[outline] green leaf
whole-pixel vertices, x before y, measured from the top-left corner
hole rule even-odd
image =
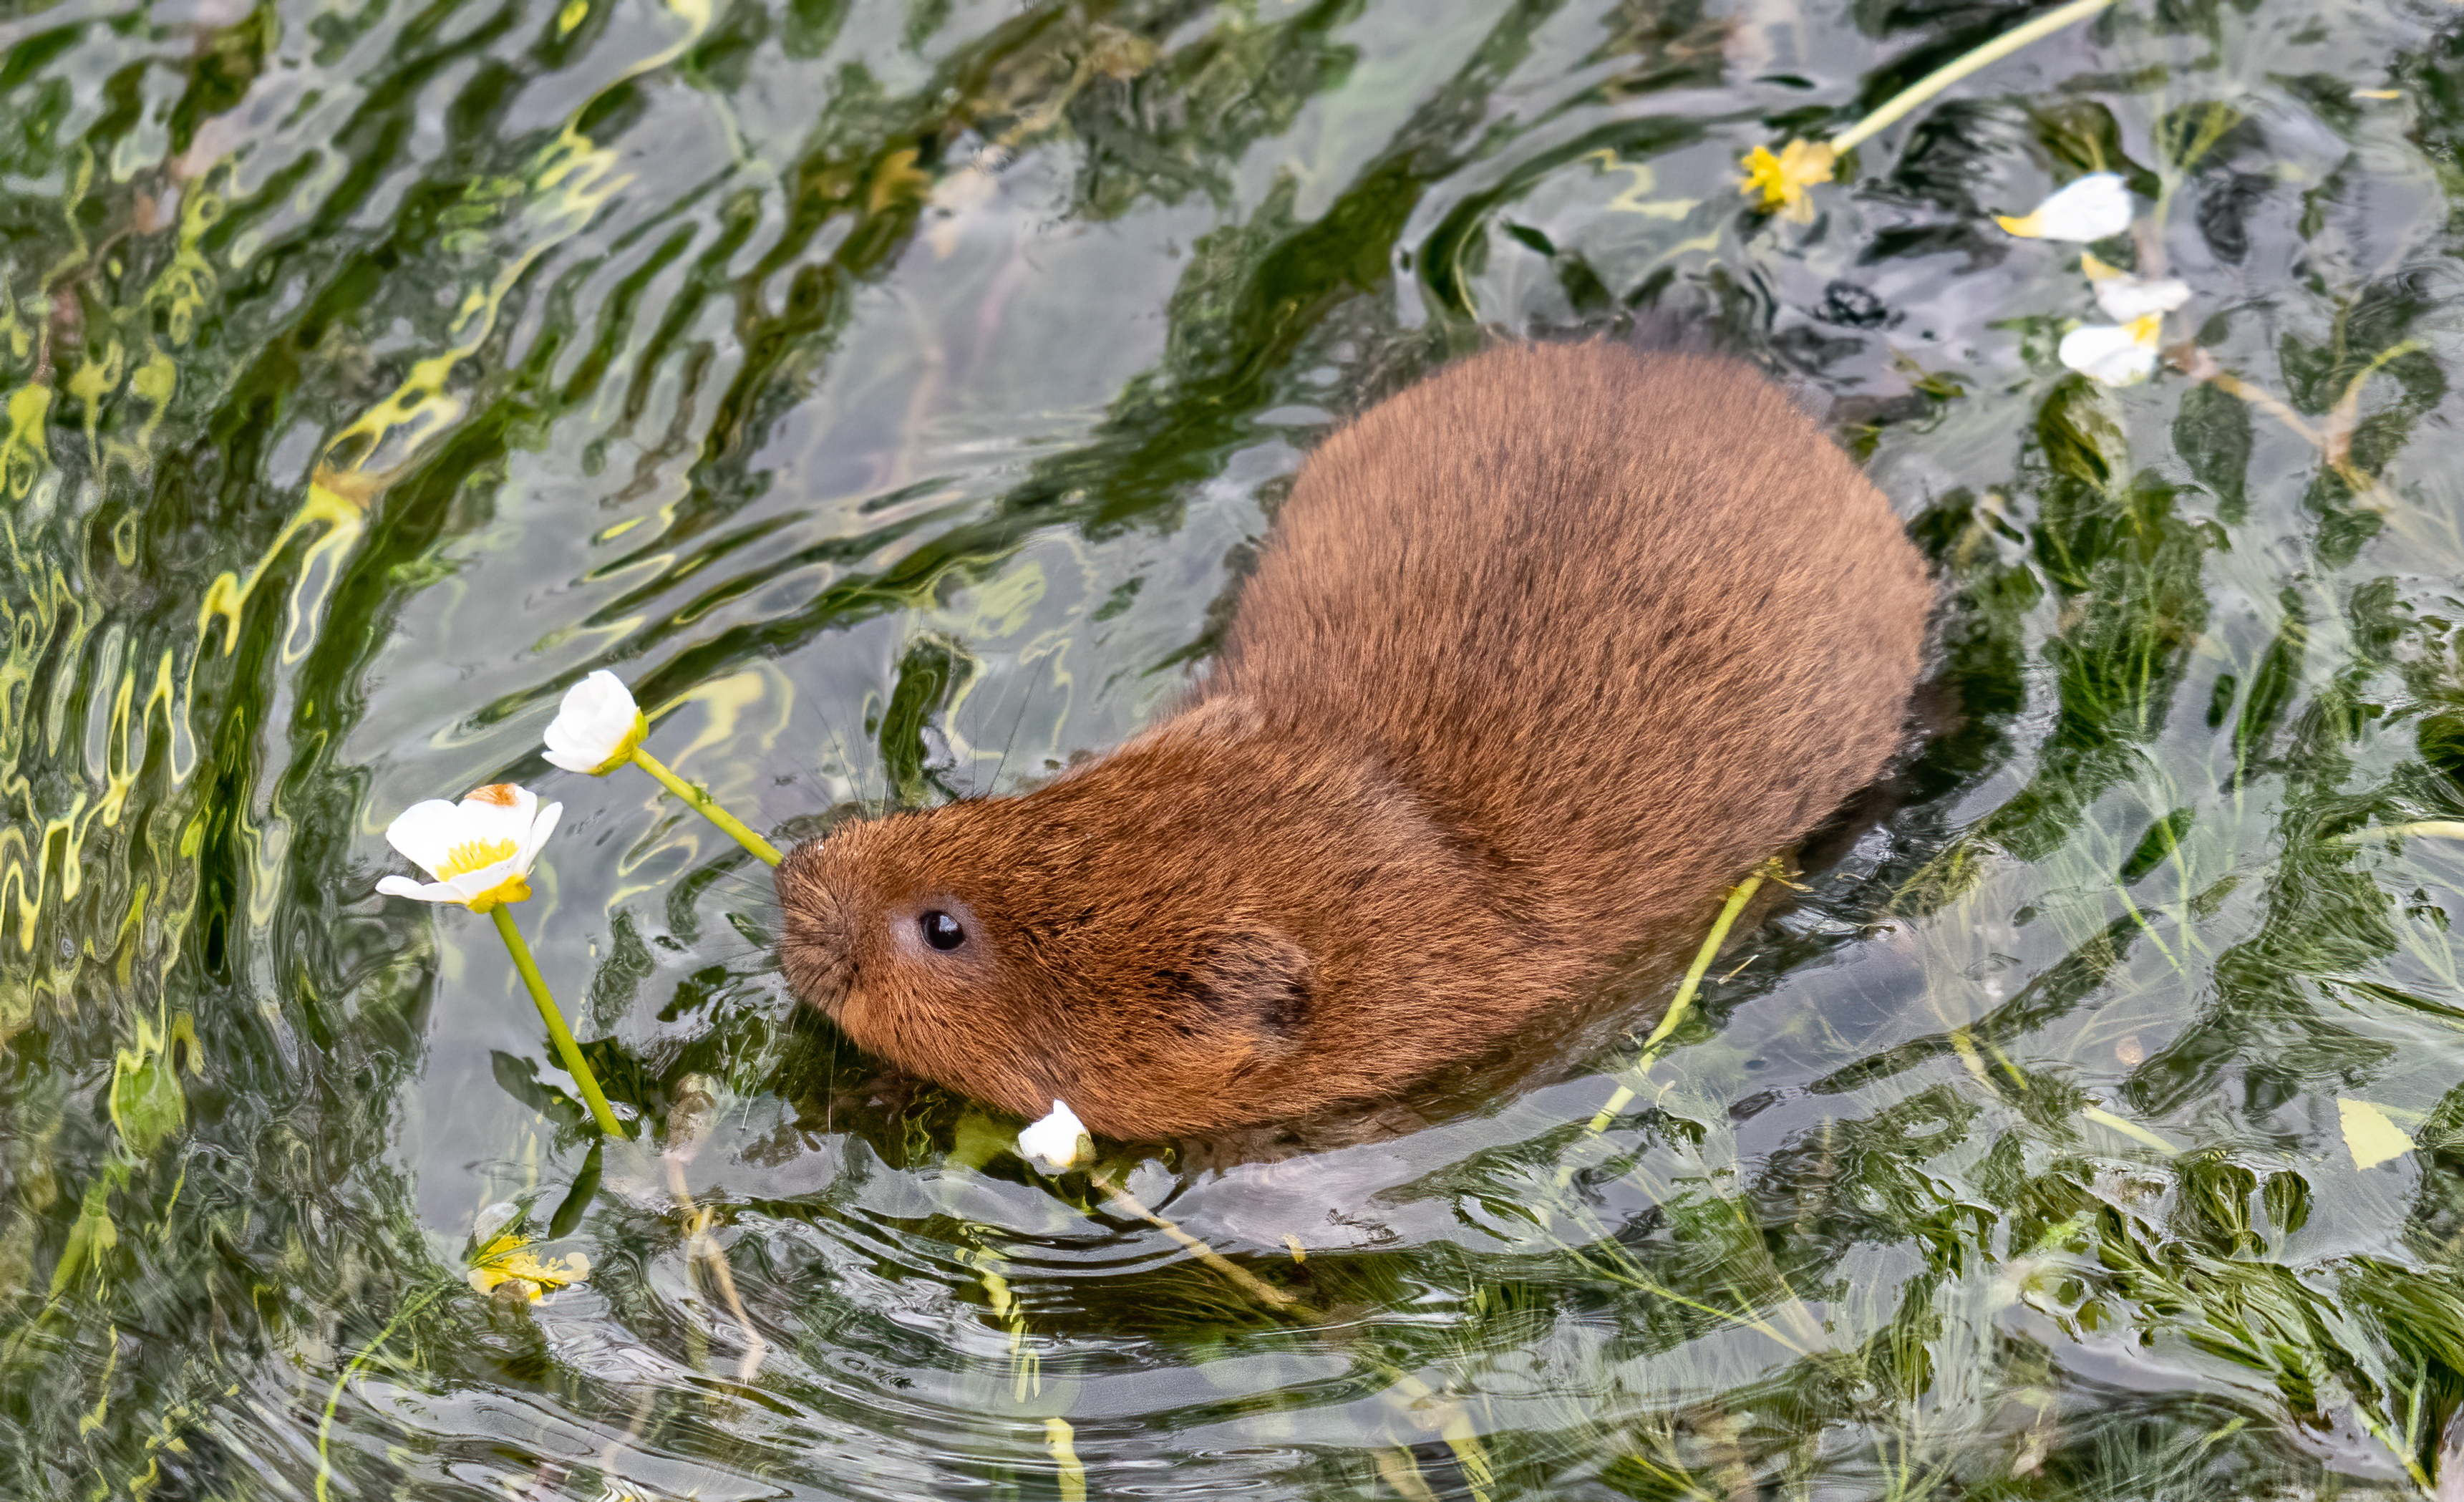
[[[2211,385],[2201,384],[2185,394],[2173,424],[2173,438],[2191,475],[2217,498],[2220,519],[2229,524],[2242,521],[2246,509],[2247,472],[2253,451],[2253,426],[2246,403]]]

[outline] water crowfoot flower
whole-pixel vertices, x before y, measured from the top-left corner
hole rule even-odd
[[[2187,304],[2191,295],[2188,284],[2177,278],[2144,278],[2125,273],[2089,254],[2083,254],[2081,266],[2101,309],[2119,323],[2127,323],[2150,314],[2169,313]]]
[[[495,784],[475,789],[457,804],[436,799],[422,802],[402,812],[387,828],[386,838],[395,849],[427,870],[437,880],[425,885],[400,875],[385,876],[376,886],[381,894],[437,903],[456,903],[484,914],[506,902],[525,900],[530,895],[526,878],[543,844],[561,817],[561,803],[539,807],[536,794],[513,784]]]
[[[2097,172],[2081,177],[2050,196],[2024,217],[1997,216],[1996,221],[2007,232],[2017,236],[2080,242],[2101,239],[2127,231],[2133,216],[2131,194],[2122,178],[2113,172]]]
[[[2062,364],[2110,387],[2133,385],[2152,374],[2158,361],[2163,313],[2150,313],[2122,325],[2084,325],[2064,336],[2056,353]]]
[[[1019,1133],[1018,1149],[1021,1155],[1043,1162],[1056,1173],[1091,1161],[1095,1158],[1090,1135],[1065,1102],[1055,1098],[1052,1111]]]
[[[630,761],[766,864],[775,867],[783,859],[778,849],[726,810],[705,791],[684,781],[643,748],[649,721],[620,679],[605,670],[597,670],[568,690],[544,736],[544,758],[558,767],[601,777]]]
[[[605,670],[596,670],[566,692],[558,714],[545,732],[545,760],[558,767],[593,776],[605,775],[628,760],[647,734],[648,721],[620,679]]]
[[[536,794],[517,785],[499,783],[475,789],[458,804],[433,799],[411,806],[387,826],[387,841],[439,879],[428,886],[395,874],[378,882],[378,893],[435,903],[453,903],[491,916],[568,1072],[575,1078],[602,1133],[621,1138],[625,1135],[505,905],[529,898],[527,877],[561,813],[561,803],[539,807]]]

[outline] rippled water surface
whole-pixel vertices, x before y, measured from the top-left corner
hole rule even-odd
[[[2451,933],[2464,817],[2456,401],[2464,13],[2443,0],[2130,0],[1975,76],[1859,148],[1806,224],[1754,210],[1734,181],[1749,147],[1828,134],[2031,11],[1962,0],[1325,0],[1041,5],[920,0],[0,0],[0,1494],[241,1498],[2260,1496],[2464,1487],[2464,1005]],[[558,773],[537,747],[561,692],[609,666],[653,712],[652,750],[783,841],[863,803],[1007,789],[1129,734],[1199,672],[1276,497],[1339,414],[1494,333],[1610,327],[1658,309],[1793,373],[1894,500],[1948,581],[1940,729],[1880,823],[1729,950],[1668,1053],[1636,1074],[1631,1046],[1397,1137],[1228,1166],[1120,1152],[1108,1171],[1184,1238],[1003,1150],[1016,1124],[932,1093],[895,1100],[774,973],[767,872],[642,776]],[[566,806],[519,919],[641,1145],[599,1149],[487,919],[372,895],[400,808],[507,778]],[[2100,167],[2137,188],[2143,225],[2099,253],[2189,283],[2166,370],[2117,391],[2063,370],[2056,341],[2094,311],[2074,247],[2009,237],[1991,220]],[[554,1266],[567,1285],[532,1303],[488,1274]]]

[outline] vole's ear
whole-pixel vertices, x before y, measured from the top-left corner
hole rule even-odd
[[[1288,939],[1268,927],[1219,934],[1206,947],[1193,981],[1199,1000],[1221,1024],[1243,1028],[1271,1040],[1295,1038],[1309,1020],[1313,977],[1308,956]]]

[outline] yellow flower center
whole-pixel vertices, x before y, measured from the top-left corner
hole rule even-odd
[[[449,853],[446,863],[435,872],[439,880],[449,880],[512,857],[519,847],[515,839],[506,838],[495,840],[474,840],[453,847]]]

